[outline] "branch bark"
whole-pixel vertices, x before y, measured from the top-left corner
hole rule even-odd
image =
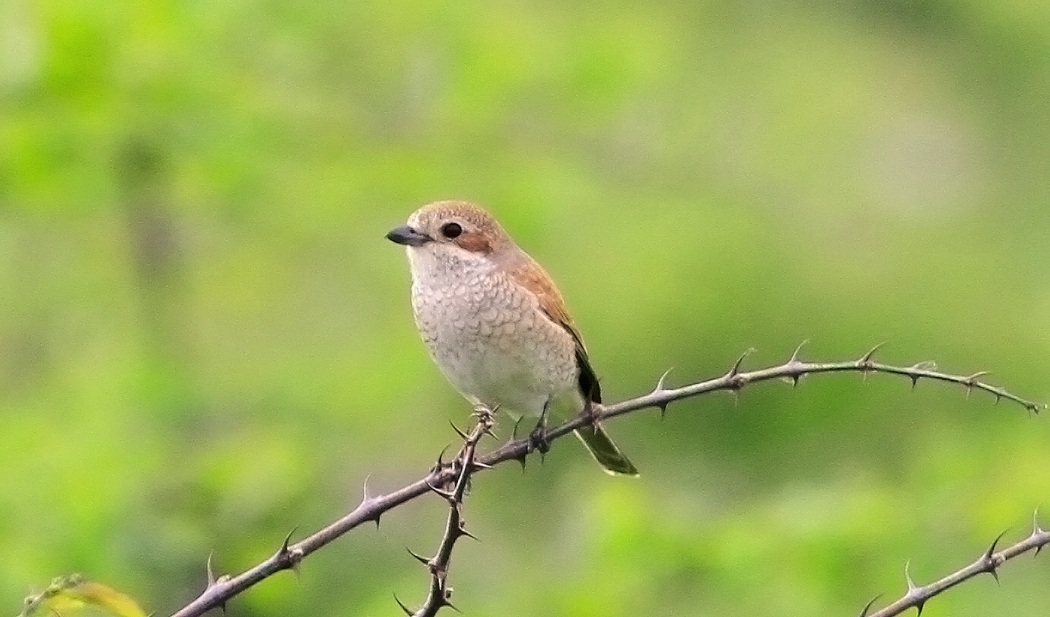
[[[874,613],[868,613],[878,598],[871,600],[861,613],[861,617],[890,617],[899,615],[912,608],[916,608],[920,614],[928,600],[972,578],[984,573],[991,574],[998,583],[998,568],[1009,560],[1034,550],[1036,555],[1050,542],[1050,532],[1040,529],[1037,518],[1033,516],[1033,531],[1024,539],[998,552],[994,551],[1003,534],[996,538],[982,555],[972,563],[927,585],[917,585],[911,577],[908,565],[905,566],[905,579],[908,590],[902,597]]]
[[[800,360],[801,344],[786,363],[751,371],[740,370],[751,350],[741,356],[726,373],[719,377],[674,388],[666,387],[669,371],[660,378],[652,392],[608,406],[593,405],[589,414],[581,414],[549,430],[546,437],[552,442],[580,427],[648,408],[658,408],[663,415],[669,403],[718,391],[738,392],[750,384],[777,379],[789,379],[795,386],[805,375],[840,372],[883,373],[908,377],[914,387],[921,378],[964,386],[968,394],[973,390],[985,391],[995,397],[996,402],[1005,399],[1018,404],[1034,414],[1047,407],[980,380],[988,372],[980,372],[965,376],[939,372],[933,362],[922,362],[906,367],[884,364],[872,360],[880,344],[855,360],[825,363],[813,363]],[[463,479],[463,469],[470,469],[467,475],[513,460],[524,462],[532,450],[529,438],[511,440],[492,452],[476,458],[471,447],[473,465],[439,464],[420,479],[392,492],[380,495],[371,495],[366,485],[362,501],[350,512],[326,527],[291,545],[288,538],[273,555],[251,568],[235,576],[213,576],[209,566],[208,585],[198,597],[170,617],[197,617],[214,608],[221,607],[232,598],[278,572],[296,568],[303,559],[341,536],[370,521],[378,525],[383,514],[431,491],[433,487],[449,486]],[[1049,540],[1037,533],[1040,548]],[[946,589],[976,574],[971,574],[944,587]],[[938,582],[918,589],[927,591],[942,581]],[[910,601],[920,597],[909,591]],[[900,614],[880,612],[879,617]],[[464,440],[464,449],[470,442],[469,434]]]
[[[422,606],[416,611],[409,610],[395,595],[395,600],[409,617],[433,617],[443,607],[455,608],[451,601],[452,589],[446,584],[453,548],[460,537],[475,537],[467,531],[463,513],[463,505],[472,473],[483,468],[475,460],[476,447],[483,436],[490,435],[494,422],[492,411],[482,406],[475,410],[476,423],[468,435],[457,430],[463,439],[463,444],[452,464],[455,471],[455,479],[450,489],[431,486],[430,490],[445,499],[450,507],[444,532],[434,557],[428,559],[410,550],[410,554],[427,567],[431,577],[430,588]]]

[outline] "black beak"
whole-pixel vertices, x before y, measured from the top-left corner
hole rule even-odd
[[[386,238],[395,243],[407,246],[417,247],[433,240],[431,237],[407,225],[403,225],[393,229],[386,234]]]

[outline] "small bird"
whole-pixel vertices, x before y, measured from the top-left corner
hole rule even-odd
[[[531,436],[536,447],[544,450],[547,413],[552,406],[571,405],[577,412],[588,413],[601,401],[600,387],[581,336],[570,317],[560,292],[544,269],[515,243],[494,217],[478,206],[463,201],[440,201],[425,205],[410,215],[406,224],[391,230],[385,237],[406,247],[412,278],[412,302],[416,325],[433,359],[450,383],[476,408],[498,409],[540,418]],[[637,470],[601,427],[593,424],[575,432],[604,470],[611,474],[637,476]]]

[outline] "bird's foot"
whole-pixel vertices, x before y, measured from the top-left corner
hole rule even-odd
[[[589,423],[596,425],[604,412],[604,408],[602,404],[588,401],[580,413],[580,417],[584,419]]]
[[[547,433],[547,428],[544,423],[540,423],[529,433],[529,451],[540,451],[541,457],[546,454],[550,448],[550,440]]]
[[[550,447],[550,439],[547,430],[547,415],[551,401],[549,399],[544,405],[538,419],[537,423],[529,435],[528,451],[538,451],[542,462]]]

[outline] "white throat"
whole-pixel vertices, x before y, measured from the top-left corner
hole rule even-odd
[[[489,273],[496,269],[496,264],[486,257],[448,246],[432,247],[408,247],[407,251],[414,283],[428,287],[460,286],[464,281]]]

